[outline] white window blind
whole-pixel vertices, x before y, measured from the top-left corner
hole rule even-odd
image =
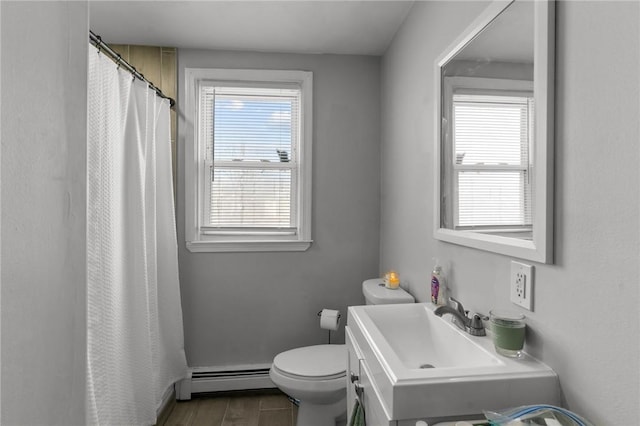
[[[520,228],[531,226],[532,208],[530,173],[530,141],[532,137],[533,97],[527,96],[510,96],[461,93],[453,95],[453,166],[456,192],[454,214],[454,226],[459,229],[482,228]]]
[[[210,233],[242,234],[247,232],[270,234],[295,234],[297,225],[297,202],[298,150],[301,130],[300,115],[301,90],[297,88],[202,86],[201,91],[201,136],[204,140],[205,184],[205,192],[203,210],[203,231]]]

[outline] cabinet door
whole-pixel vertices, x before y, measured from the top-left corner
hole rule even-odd
[[[345,328],[345,338],[347,349],[347,368],[346,372],[347,400],[347,419],[351,418],[352,413],[356,398],[355,388],[351,378],[358,379],[360,375],[360,364],[362,357],[361,352],[350,331],[348,325]]]
[[[372,375],[367,366],[366,360],[361,360],[360,371],[361,373],[359,383],[361,387],[361,400],[365,409],[365,416],[366,424],[372,426],[397,426],[397,422],[393,420],[390,420],[384,408],[380,397],[374,384],[371,380]]]

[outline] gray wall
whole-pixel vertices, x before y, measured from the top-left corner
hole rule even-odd
[[[328,332],[320,329],[317,314],[322,308],[338,309],[346,316],[346,306],[365,303],[360,290],[362,281],[378,273],[380,126],[380,58],[362,56],[270,54],[179,49],[179,93],[184,93],[184,67],[308,70],[314,72],[313,191],[313,244],[308,251],[292,253],[191,253],[186,250],[184,239],[184,132],[184,116],[179,121],[178,225],[179,257],[187,358],[190,366],[221,366],[270,363],[275,355],[281,351],[305,345],[326,343]],[[344,342],[344,330],[342,326],[332,341]],[[185,100],[179,96],[181,110]]]
[[[639,295],[640,213],[639,173],[640,99],[638,80],[640,73],[640,2],[562,2],[557,6],[556,198],[555,265],[535,264],[535,312],[527,313],[529,329],[527,349],[557,371],[567,406],[599,425],[638,425],[640,392]],[[432,238],[434,73],[434,60],[485,7],[485,2],[417,2],[382,62],[382,156],[381,270],[397,267],[418,299],[427,302],[427,290],[432,256],[449,263],[450,290],[470,309],[486,313],[492,307],[516,307],[510,304],[508,282],[510,258],[436,241]]]
[[[6,425],[85,425],[84,411],[86,331],[85,308],[85,226],[86,194],[85,163],[86,152],[88,9],[87,2],[3,2],[1,27],[2,143],[1,172],[2,190],[2,264],[1,315],[2,401],[1,424]]]

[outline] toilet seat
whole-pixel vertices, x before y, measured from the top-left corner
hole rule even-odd
[[[345,377],[346,373],[346,356],[347,354],[345,345],[319,345],[303,347],[294,349],[280,353],[274,358],[273,367],[278,370],[281,374],[294,379],[314,380],[330,380]]]

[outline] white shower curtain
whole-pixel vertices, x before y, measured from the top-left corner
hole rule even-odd
[[[179,290],[176,233],[171,170],[169,102],[159,97],[144,83],[136,79],[91,45],[89,51],[88,108],[88,150],[87,171],[88,187],[87,266],[88,280],[87,313],[87,422],[91,424],[112,425],[142,425],[155,423],[157,409],[166,390],[176,381],[186,376],[182,315]]]

